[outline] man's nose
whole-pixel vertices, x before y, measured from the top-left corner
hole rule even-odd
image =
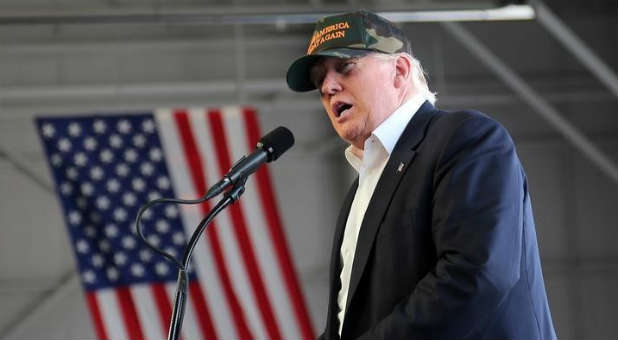
[[[339,75],[335,70],[329,70],[326,74],[323,80],[321,89],[324,94],[332,95],[342,90],[342,86],[340,82]]]

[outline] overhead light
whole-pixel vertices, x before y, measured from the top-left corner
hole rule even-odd
[[[507,5],[502,7],[489,9],[473,9],[451,10],[435,10],[421,11],[399,12],[380,12],[379,14],[394,22],[452,22],[475,21],[502,21],[525,20],[531,20],[535,18],[535,11],[530,5]]]

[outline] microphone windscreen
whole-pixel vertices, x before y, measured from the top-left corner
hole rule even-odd
[[[294,136],[290,130],[282,126],[276,128],[261,138],[257,145],[257,147],[267,152],[268,156],[268,162],[274,161],[282,154],[292,147],[294,143]]]

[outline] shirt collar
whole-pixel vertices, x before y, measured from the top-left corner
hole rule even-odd
[[[411,98],[386,119],[371,133],[376,136],[390,156],[397,142],[411,119],[425,101],[424,96],[417,94]]]
[[[408,100],[398,108],[373,131],[372,134],[382,145],[384,149],[388,154],[390,156],[397,142],[411,119],[425,101],[425,97],[420,94],[417,94]],[[354,145],[350,145],[345,151],[345,156],[351,166],[358,172],[362,163],[362,159],[353,152]],[[363,150],[354,150],[361,153],[362,154]]]

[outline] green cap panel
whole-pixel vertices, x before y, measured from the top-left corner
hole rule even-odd
[[[354,12],[336,15],[322,18],[317,22],[305,56],[298,59],[288,69],[287,78],[288,86],[295,91],[308,91],[316,88],[309,80],[309,71],[314,62],[319,60],[318,56],[324,56],[344,58],[352,58],[361,56],[372,51],[390,54],[401,52],[412,54],[409,40],[399,28],[389,21],[371,12],[361,10]]]

